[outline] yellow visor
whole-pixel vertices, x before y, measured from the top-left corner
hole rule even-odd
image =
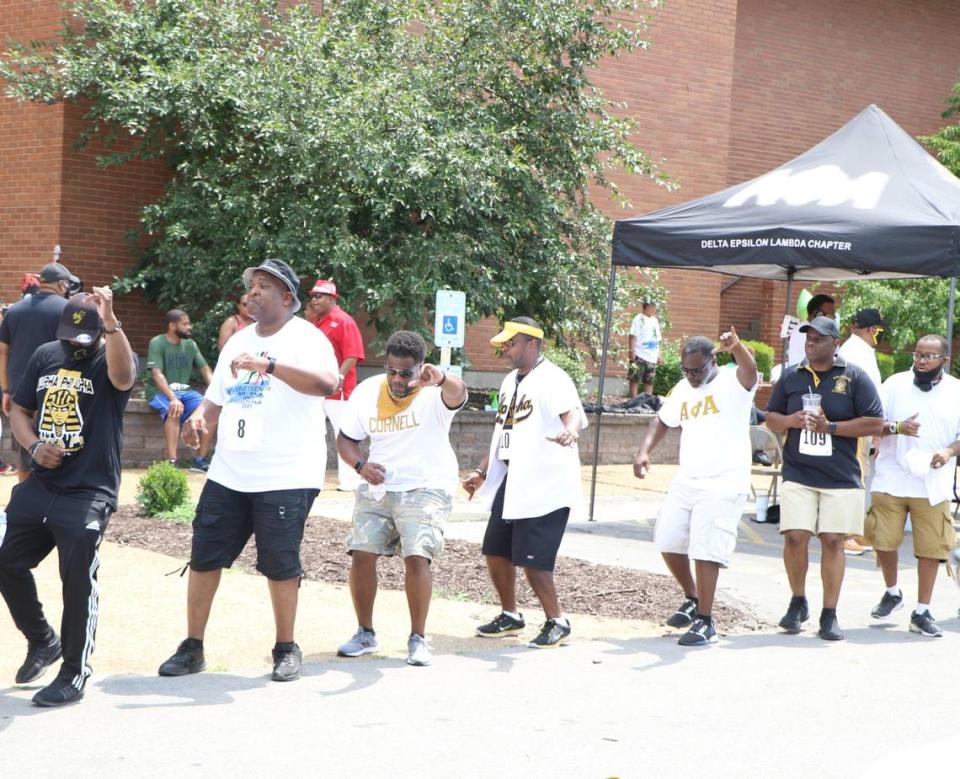
[[[544,339],[544,333],[542,329],[521,323],[509,321],[505,324],[504,329],[490,340],[490,344],[496,347],[501,346],[518,334],[524,334],[540,340]]]

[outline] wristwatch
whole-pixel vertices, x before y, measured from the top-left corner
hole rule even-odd
[[[897,422],[893,421],[887,422],[887,432],[890,434],[897,434]]]
[[[108,329],[104,328],[103,331],[105,335],[114,334],[122,329],[122,322],[118,320],[115,325],[113,329]]]
[[[837,431],[837,423],[833,422],[831,422],[828,426],[828,433],[831,435],[835,435]]]

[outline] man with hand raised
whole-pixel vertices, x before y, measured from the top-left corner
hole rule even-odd
[[[737,528],[750,488],[751,454],[749,419],[759,380],[755,361],[732,327],[720,336],[720,346],[704,335],[687,339],[681,349],[682,378],[666,398],[634,461],[634,475],[643,480],[650,467],[650,454],[671,428],[681,427],[678,471],[656,521],[654,542],[684,594],[684,601],[666,623],[673,627],[690,627],[678,642],[685,646],[707,646],[718,641],[711,613],[720,568],[728,566],[736,543]],[[715,354],[730,351],[736,362],[736,371],[718,370]],[[696,578],[691,571],[690,560],[694,561]]]

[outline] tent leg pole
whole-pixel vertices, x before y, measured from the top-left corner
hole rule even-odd
[[[952,355],[953,342],[955,318],[955,306],[957,283],[956,277],[950,278],[947,320],[947,325],[948,363],[951,361]]]
[[[588,521],[592,522],[596,521],[594,516],[596,492],[596,484],[599,455],[603,397],[609,341],[612,324],[612,315],[616,278],[616,266],[611,261],[611,269],[608,288],[606,316],[599,377],[594,442],[594,447],[590,491],[590,499]]]
[[[786,315],[790,315],[791,311],[791,302],[793,283],[793,278],[794,272],[793,268],[789,268],[787,278],[787,286],[785,310]],[[788,365],[789,337],[782,340],[782,359],[781,378],[785,375]]]

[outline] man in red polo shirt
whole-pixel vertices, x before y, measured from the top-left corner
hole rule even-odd
[[[338,306],[339,297],[335,283],[331,280],[319,279],[311,290],[305,314],[308,321],[313,321],[327,337],[333,347],[339,367],[340,384],[336,393],[327,397],[324,403],[324,410],[333,428],[335,441],[339,433],[342,410],[357,384],[356,364],[366,356],[360,331],[354,319]],[[338,490],[355,491],[361,480],[351,466],[338,457]]]

